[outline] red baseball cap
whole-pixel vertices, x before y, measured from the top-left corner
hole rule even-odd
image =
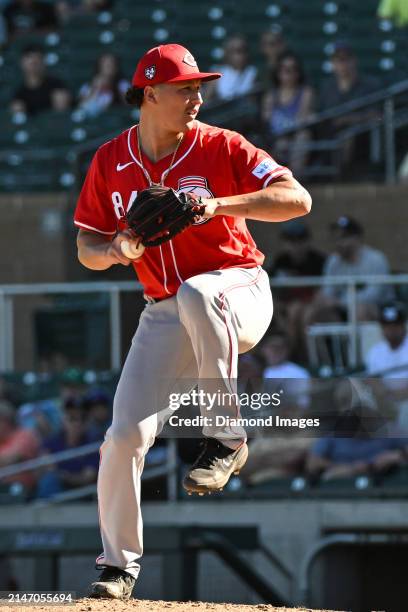
[[[137,65],[132,81],[132,85],[138,88],[143,88],[148,85],[153,85],[163,83],[175,83],[181,81],[197,79],[208,81],[222,77],[220,73],[204,73],[199,71],[196,61],[190,52],[182,46],[177,44],[168,44],[155,47],[146,52]]]

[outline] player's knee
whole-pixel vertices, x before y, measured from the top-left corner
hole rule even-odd
[[[207,310],[211,302],[211,297],[205,289],[204,285],[198,282],[197,283],[194,278],[182,283],[177,292],[177,300],[179,308],[191,314],[200,311]]]
[[[122,452],[126,449],[132,454],[142,457],[147,453],[154,440],[154,436],[139,423],[134,424],[124,423],[113,423],[106,434],[106,440],[108,440],[114,445],[116,445],[120,448]]]

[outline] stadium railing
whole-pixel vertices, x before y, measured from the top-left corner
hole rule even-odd
[[[95,442],[83,446],[47,455],[26,461],[0,468],[0,481],[30,470],[35,470],[53,465],[69,460],[89,455],[99,451],[102,442]],[[167,442],[167,456],[164,465],[146,467],[143,474],[143,480],[147,481],[155,479],[159,477],[165,477],[167,484],[167,500],[172,501],[177,500],[177,449],[175,440],[169,439]],[[96,484],[91,484],[86,486],[77,488],[63,492],[46,499],[39,499],[34,502],[42,504],[57,503],[62,503],[68,501],[72,501],[96,494]]]
[[[0,372],[13,372],[15,368],[14,347],[14,327],[13,316],[14,306],[13,301],[15,297],[22,296],[68,294],[81,294],[106,293],[109,297],[110,342],[110,368],[115,371],[120,370],[122,353],[121,338],[121,317],[120,312],[122,292],[142,291],[142,286],[137,281],[121,281],[119,282],[94,282],[35,284],[20,284],[0,285]],[[271,288],[342,286],[347,287],[347,322],[343,325],[350,343],[349,350],[349,367],[358,367],[358,351],[359,323],[357,319],[357,289],[360,284],[385,285],[396,287],[408,285],[408,274],[391,274],[393,275],[342,277],[331,278],[323,277],[298,277],[271,279]]]

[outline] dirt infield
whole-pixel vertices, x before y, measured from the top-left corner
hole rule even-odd
[[[0,607],[1,612],[45,612],[107,612],[112,610],[114,612],[121,612],[129,609],[135,612],[208,612],[331,612],[326,610],[312,610],[309,608],[291,608],[281,607],[277,608],[268,604],[248,605],[231,604],[225,603],[185,602],[152,601],[132,599],[128,602],[108,600],[98,600],[85,598],[76,601],[74,605],[64,606],[45,606],[41,605],[33,606],[29,605],[25,606],[21,606],[17,605]]]

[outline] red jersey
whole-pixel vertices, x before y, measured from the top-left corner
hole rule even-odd
[[[283,174],[291,174],[288,169],[279,165],[264,151],[255,147],[238,133],[194,121],[194,127],[185,134],[171,169],[164,183],[178,192],[193,192],[204,197],[222,197],[253,192],[265,187]],[[215,216],[210,219],[203,219],[162,245],[147,248],[142,257],[133,263],[137,275],[144,288],[145,294],[156,299],[174,295],[182,282],[195,275],[215,270],[236,267],[254,267],[263,263],[265,257],[257,248],[243,218],[227,216]],[[101,146],[93,158],[77,204],[74,221],[78,227],[110,236],[126,228],[126,224],[121,220],[132,205],[138,192],[149,186],[139,159],[136,126],[132,126],[117,137]],[[153,182],[159,183],[162,175],[169,167],[173,153],[153,164],[144,154],[143,163]]]

